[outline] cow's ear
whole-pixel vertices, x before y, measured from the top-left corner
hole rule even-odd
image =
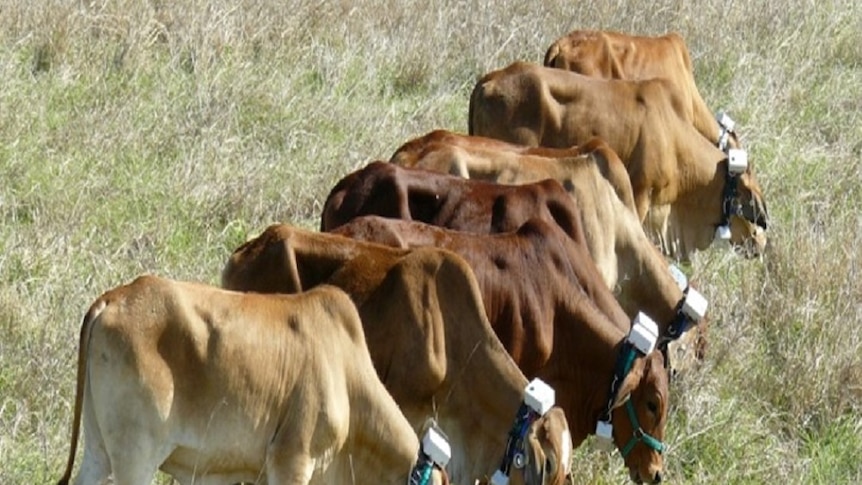
[[[618,407],[624,403],[629,396],[638,386],[642,380],[646,358],[640,357],[635,360],[635,361],[631,369],[625,378],[616,395],[613,407],[614,408]]]

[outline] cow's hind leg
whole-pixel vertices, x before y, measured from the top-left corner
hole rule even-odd
[[[108,457],[100,443],[95,443],[94,439],[90,439],[86,443],[81,467],[77,476],[74,481],[74,485],[107,485],[111,471],[110,463]],[[95,444],[90,445],[91,440]]]
[[[308,454],[302,453],[269,453],[267,461],[267,484],[274,484],[299,485],[308,485],[311,481],[314,470],[314,461]]]
[[[143,434],[128,433],[126,440],[115,443],[113,447],[109,447],[109,454],[114,477],[114,485],[142,485],[151,483],[160,466],[168,457],[172,450],[166,447],[151,447],[152,440],[143,439]]]
[[[74,485],[108,485],[111,472],[110,460],[106,450],[105,444],[93,410],[92,401],[85,397],[82,414],[84,446],[83,460],[79,472],[74,481]],[[89,393],[89,386],[85,392]]]

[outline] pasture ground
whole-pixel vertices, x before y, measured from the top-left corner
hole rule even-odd
[[[7,2],[0,3],[0,474],[0,483],[51,483],[61,475],[68,451],[79,324],[87,305],[102,292],[146,272],[214,283],[231,249],[272,222],[283,221],[315,229],[322,202],[335,180],[374,159],[386,159],[400,143],[438,127],[465,132],[468,94],[478,76],[518,59],[539,62],[551,41],[575,28],[611,29],[647,35],[679,30],[689,44],[701,93],[713,109],[726,109],[737,121],[764,190],[771,217],[769,252],[760,259],[746,261],[718,248],[699,254],[686,270],[710,301],[709,353],[705,365],[673,383],[665,477],[672,483],[857,483],[862,481],[862,266],[862,3],[848,0],[770,2],[646,0],[599,2],[483,0],[444,2],[405,0],[330,2],[256,0],[171,2],[122,0]],[[576,483],[625,483],[628,479],[620,457],[595,452],[585,443],[575,457]]]

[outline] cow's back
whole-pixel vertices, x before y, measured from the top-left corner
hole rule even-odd
[[[683,99],[687,116],[699,132],[715,143],[719,139],[719,127],[696,85],[691,55],[681,35],[673,32],[660,36],[639,36],[609,31],[575,30],[561,37],[551,44],[545,54],[544,65],[598,78],[634,80],[656,78],[664,78],[673,83]],[[737,147],[737,140],[733,138],[732,143]]]
[[[556,226],[541,219],[530,219],[515,232],[488,235],[467,233],[414,222],[367,216],[355,219],[335,230],[340,234],[361,238],[379,238],[376,242],[397,241],[401,246],[418,247],[430,244],[456,252],[465,259],[476,276],[485,310],[496,334],[526,375],[534,375],[548,360],[553,349],[554,322],[565,312],[560,310],[579,295],[585,295],[612,320],[622,328],[628,328],[628,319],[605,285],[585,247],[573,241]]]
[[[324,206],[324,214],[321,218],[321,230],[330,231],[358,216],[371,215],[422,222],[442,227],[477,233],[495,233],[515,230],[529,218],[540,217],[556,223],[574,240],[583,242],[584,238],[576,205],[557,180],[546,178],[524,185],[504,185],[443,174],[423,168],[407,168],[386,163],[387,180],[378,176],[380,164],[376,162],[344,177],[331,192]],[[399,209],[394,211],[390,208],[382,209],[384,205],[400,205]],[[394,194],[392,187],[397,187],[398,194]],[[350,199],[350,204],[338,202]],[[428,154],[433,157],[437,152],[433,151]],[[394,246],[400,245],[386,241]]]
[[[470,106],[470,134],[494,138],[516,144],[554,148],[567,148],[583,144],[595,137],[601,137],[628,167],[639,148],[639,144],[644,137],[661,138],[664,130],[675,129],[669,125],[673,119],[685,120],[684,104],[671,83],[664,79],[637,80],[597,79],[570,72],[517,61],[501,70],[491,72],[477,82],[471,95]]]

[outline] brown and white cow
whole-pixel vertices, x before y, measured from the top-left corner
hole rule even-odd
[[[675,32],[659,36],[640,36],[610,31],[575,30],[554,41],[547,50],[544,59],[544,66],[562,69],[597,78],[633,80],[663,78],[670,81],[681,98],[688,117],[698,131],[720,148],[741,148],[732,120],[721,115],[713,116],[696,86],[691,56],[682,36]]]
[[[67,469],[59,484],[67,484],[71,475],[82,414],[85,439],[84,460],[75,484],[111,483],[125,485],[149,483],[159,468],[183,483],[320,483],[405,483],[419,455],[420,443],[415,432],[374,372],[357,310],[347,295],[332,286],[321,286],[301,295],[266,295],[237,293],[199,284],[146,276],[102,294],[87,311],[81,329],[72,443]],[[433,472],[435,482],[443,480],[439,471]]]
[[[478,81],[471,95],[469,119],[470,134],[494,138],[516,144],[564,148],[582,144],[597,136],[603,138],[624,163],[630,176],[637,213],[651,238],[659,242],[665,254],[685,260],[695,251],[707,248],[715,238],[717,228],[729,228],[731,243],[747,248],[747,254],[760,254],[766,243],[767,212],[761,190],[743,152],[725,153],[697,131],[687,117],[683,101],[670,81],[658,78],[638,81],[597,79],[566,71],[517,61],[506,68],[488,74]]]
[[[485,316],[475,278],[463,259],[450,252],[433,248],[402,250],[361,242],[330,234],[311,232],[287,225],[273,225],[234,251],[223,270],[222,285],[229,289],[269,293],[292,293],[308,290],[322,284],[335,285],[348,293],[358,308],[372,360],[380,378],[407,418],[418,431],[430,414],[448,435],[452,456],[446,470],[454,483],[472,483],[473,479],[492,474],[500,464],[506,447],[508,434],[520,405],[527,380],[497,339]],[[560,483],[570,472],[570,449],[543,442],[547,460],[542,464],[551,483]],[[568,429],[556,429],[557,443],[567,442]]]
[[[452,364],[436,374],[444,383],[453,380],[460,386],[436,395],[437,420],[447,432],[454,452],[448,471],[454,483],[460,480],[456,476],[477,476],[456,471],[452,466],[458,456],[457,447],[468,439],[477,443],[471,452],[478,453],[481,443],[490,443],[501,422],[511,415],[518,388],[524,383],[504,385],[498,370],[477,368],[490,346],[505,352],[485,316],[482,295],[472,270],[462,258],[449,251],[435,248],[397,249],[324,233],[313,233],[282,225],[270,227],[259,237],[239,248],[229,260],[222,277],[225,286],[256,291],[292,291],[325,282],[344,288],[360,309],[373,361],[388,388],[409,418],[409,406],[402,399],[434,393],[432,383],[426,391],[415,388],[417,382],[431,381],[413,373],[413,367],[388,363],[388,356],[395,351],[421,355],[429,350],[404,347],[404,322],[427,322],[429,318],[446,318],[439,325],[419,324],[427,332],[445,336],[445,342],[425,348],[446,351]],[[566,414],[573,443],[577,446],[596,429],[596,420],[610,408],[614,424],[613,437],[620,448],[632,447],[624,458],[634,479],[651,482],[661,479],[662,460],[661,451],[637,441],[631,445],[635,427],[661,441],[668,407],[668,384],[661,354],[656,351],[635,359],[630,371],[614,380],[616,364],[627,334],[611,323],[583,291],[568,296],[568,304],[558,310],[559,321],[588,323],[554,327],[552,335],[531,336],[523,341],[522,354],[533,356],[548,353],[551,357],[531,377],[539,377],[556,389],[556,401]],[[396,261],[414,254],[439,255],[451,263],[398,265]],[[475,458],[470,465],[479,472],[487,469],[496,453]],[[622,384],[622,389],[608,398],[612,381]],[[455,423],[443,418],[444,411],[463,422]],[[499,397],[504,387],[512,386],[507,398]],[[457,410],[455,402],[470,402],[467,408]],[[502,412],[492,412],[488,406],[500,408]],[[441,354],[438,367],[447,362]],[[407,384],[407,393],[397,390]],[[489,416],[478,422],[475,416]],[[490,416],[497,416],[497,423],[492,423]],[[631,417],[640,424],[632,427]]]

